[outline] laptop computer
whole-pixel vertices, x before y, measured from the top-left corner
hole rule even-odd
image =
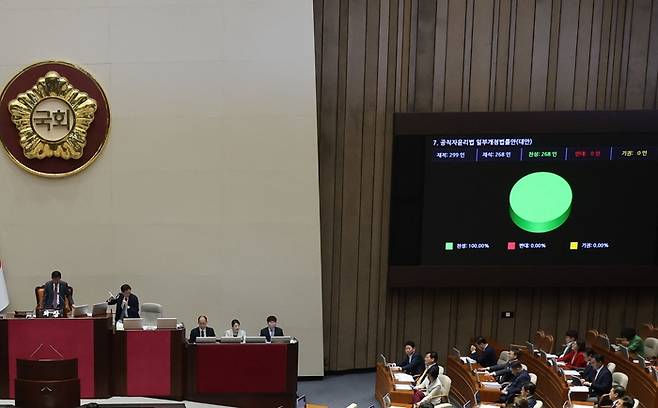
[[[123,326],[124,330],[143,330],[143,319],[141,318],[124,318],[123,321]]]
[[[156,325],[157,329],[176,329],[178,323],[177,318],[157,318]]]
[[[528,341],[527,343],[526,341],[527,348],[528,346],[528,351],[531,351],[529,352],[534,353],[535,347],[534,349],[534,344]]]
[[[271,339],[271,343],[282,343],[286,344],[290,343],[291,339],[292,339],[291,336],[272,336]]]
[[[217,342],[217,338],[215,336],[212,336],[208,337],[197,337],[195,341],[198,344],[213,344]]]
[[[306,406],[306,397],[307,396],[303,395],[299,397],[298,397],[296,401],[296,408],[305,408]]]
[[[461,358],[461,353],[459,349],[455,347],[452,348],[452,349],[456,356],[456,357]]]
[[[262,336],[245,336],[245,343],[266,343],[266,337]]]
[[[87,317],[88,315],[89,310],[89,306],[87,305],[75,305],[73,311],[73,316],[76,317]]]
[[[222,337],[219,339],[220,343],[242,343],[243,339],[242,337],[226,336],[224,337]]]
[[[92,312],[91,312],[93,317],[102,316],[108,315],[107,314],[107,310],[108,306],[107,303],[103,302],[104,303],[98,303],[93,305],[92,308]]]

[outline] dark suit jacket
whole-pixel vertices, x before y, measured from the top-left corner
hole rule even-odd
[[[54,285],[52,281],[48,281],[48,282],[44,284],[44,288],[45,292],[44,297],[44,309],[52,309],[56,294],[54,290]],[[69,290],[69,285],[64,281],[60,280],[59,285],[59,308],[60,310],[64,308],[64,299],[67,294]],[[73,304],[72,296],[69,296],[69,303]]]
[[[501,383],[509,382],[513,381],[514,377],[512,373],[510,368],[511,364],[518,360],[511,360],[503,364],[499,364],[491,367],[489,367],[489,372]]]
[[[534,408],[537,402],[536,398],[533,394],[533,396],[529,396],[527,399],[528,403],[528,408]]]
[[[590,387],[590,396],[600,397],[604,394],[609,392],[612,386],[612,375],[608,368],[604,365],[601,369],[598,375],[592,383]],[[597,374],[594,372],[594,376]]]
[[[586,381],[592,382],[594,378],[594,376],[596,372],[593,368],[591,364],[587,364],[582,373],[581,377]]]
[[[506,397],[506,402],[513,402],[515,396],[519,394],[523,385],[530,382],[530,377],[527,370],[522,370],[514,379],[508,386],[506,389],[507,392]]]
[[[123,301],[123,295],[124,294],[120,293],[107,303],[110,305],[117,305],[117,310],[115,316],[115,320],[118,321],[123,319],[123,317],[132,318],[139,318],[139,302],[137,296],[131,293],[128,299],[128,308],[126,309],[125,316],[123,316],[121,308]]]
[[[471,358],[475,360],[480,366],[485,367],[490,367],[496,365],[497,361],[496,353],[494,348],[489,344],[485,349],[485,350],[479,353],[472,353]]]
[[[196,338],[200,336],[200,331],[199,327],[195,327],[197,328],[192,329],[190,333],[190,337],[189,341],[190,343],[194,343],[196,342]],[[211,327],[206,327],[206,337],[214,337],[215,335],[214,329]]]
[[[412,355],[411,362],[408,356],[402,361],[398,365],[403,371],[410,375],[419,375],[423,373],[424,369],[424,363],[423,359],[420,354],[417,352]]]
[[[269,328],[265,328],[261,329],[260,334],[260,336],[266,337],[267,341],[271,341],[271,337],[269,332]],[[284,336],[283,331],[280,327],[275,327],[275,330],[274,335],[277,336]]]

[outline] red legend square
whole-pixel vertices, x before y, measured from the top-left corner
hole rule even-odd
[[[507,245],[507,249],[510,250],[515,250],[516,248],[516,242],[508,242]]]

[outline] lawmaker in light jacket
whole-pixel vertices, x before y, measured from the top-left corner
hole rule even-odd
[[[230,337],[243,338],[247,335],[245,331],[240,329],[240,324],[239,320],[235,319],[233,319],[231,323],[231,329],[226,330],[224,337]]]

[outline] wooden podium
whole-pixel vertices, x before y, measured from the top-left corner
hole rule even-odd
[[[17,373],[15,383],[15,407],[46,408],[72,408],[80,406],[80,380],[78,376],[78,370],[77,359],[49,360],[35,360],[17,359]]]

